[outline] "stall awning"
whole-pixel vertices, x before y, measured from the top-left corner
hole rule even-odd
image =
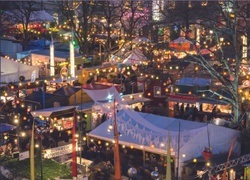
[[[15,126],[10,124],[2,123],[0,125],[0,133],[4,133],[15,129],[17,127]]]
[[[200,100],[200,98],[193,95],[176,94],[173,94],[169,95],[166,101],[170,101],[184,103],[190,103],[190,104],[199,102]]]
[[[126,101],[125,103],[129,105],[135,104],[136,103],[140,103],[152,101],[151,99],[142,97],[141,98],[135,99],[131,99]]]
[[[225,105],[229,104],[229,103],[222,100],[211,99],[207,98],[201,98],[199,102],[202,103],[212,104]]]
[[[33,117],[38,117],[42,116],[43,117],[50,117],[54,116],[53,117],[57,116],[64,115],[74,112],[76,110],[77,106],[62,106],[58,107],[48,108],[36,111],[32,111],[31,113]]]
[[[108,85],[93,83],[89,84],[87,84],[83,85],[83,89],[94,102],[103,102],[112,101],[114,98],[117,102],[121,102],[121,98],[119,93],[115,87],[114,85]]]

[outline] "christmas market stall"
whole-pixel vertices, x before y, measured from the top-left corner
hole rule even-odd
[[[114,105],[114,100],[115,100],[117,104],[116,105],[119,110],[123,108],[125,108],[136,109],[141,110],[143,104],[150,101],[150,99],[143,97],[143,93],[136,93],[128,95],[120,95],[115,86],[112,86],[100,84],[94,84],[87,84],[83,86],[84,91],[91,97],[94,102],[93,106],[92,107],[92,113],[91,118],[92,116],[91,128],[93,129],[95,128],[110,117],[112,113],[113,113],[112,108]]]
[[[31,112],[32,116],[36,119],[42,120],[48,124],[51,132],[55,131],[59,132],[58,135],[58,142],[60,138],[63,138],[62,135],[67,134],[67,136],[72,135],[72,131],[71,133],[74,123],[74,113],[76,109],[76,106],[60,106],[58,107],[48,108]]]
[[[148,61],[147,57],[143,54],[141,50],[137,48],[136,48],[132,50],[127,58],[123,60],[123,64],[130,65],[138,65],[147,63]]]
[[[170,135],[171,143],[171,155],[174,160],[174,166],[179,169],[178,176],[180,177],[183,170],[183,163],[203,155],[205,149],[209,149],[212,153],[208,156],[204,156],[205,160],[216,154],[227,153],[230,148],[232,148],[232,154],[240,154],[240,144],[236,140],[235,144],[231,145],[232,139],[239,137],[239,132],[235,130],[212,124],[188,121],[180,119],[161,116],[145,113],[137,112],[130,109],[121,109],[116,115],[111,117],[93,130],[88,133],[88,137],[96,139],[96,141],[101,140],[112,142],[114,141],[114,133],[109,129],[116,118],[118,131],[123,136],[119,136],[119,144],[124,148],[134,148],[146,152],[151,152],[166,156],[167,154],[167,149],[166,147],[168,139],[168,132]]]

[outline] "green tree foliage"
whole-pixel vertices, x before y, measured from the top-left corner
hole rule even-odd
[[[27,159],[20,161],[18,159],[10,157],[2,156],[0,158],[0,164],[9,170],[13,178],[18,177],[29,178],[30,176],[30,164],[29,159]],[[44,159],[42,163],[43,173],[43,179],[54,179],[58,177],[64,178],[67,177],[71,177],[71,169],[65,164],[61,164],[51,159]],[[35,160],[35,173],[36,179],[40,179],[41,175],[41,164],[40,157],[36,155]]]

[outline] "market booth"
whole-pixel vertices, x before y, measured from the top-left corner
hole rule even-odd
[[[179,167],[179,176],[181,176],[181,169],[186,161],[202,155],[204,148],[208,147],[212,149],[213,154],[227,153],[233,138],[238,137],[239,133],[238,131],[213,124],[195,122],[174,118],[139,112],[132,110],[127,103],[123,101],[123,97],[119,94],[114,86],[105,86],[97,88],[98,85],[93,84],[93,86],[89,85],[83,88],[87,94],[93,99],[94,103],[92,110],[92,130],[87,135],[91,142],[97,141],[97,143],[101,140],[109,142],[114,142],[114,136],[113,131],[110,130],[110,126],[113,125],[115,120],[117,121],[118,132],[123,135],[119,137],[119,144],[127,148],[134,148],[143,151],[143,159],[145,159],[145,152],[156,153],[165,156],[167,155],[167,150],[166,146],[168,139],[168,133],[170,133],[171,145],[171,156],[175,161],[171,166]],[[240,150],[240,145],[237,141],[232,148],[232,153],[239,154]],[[130,95],[132,98],[133,94]]]
[[[216,117],[223,118],[227,119],[231,117],[232,109],[231,105],[230,104],[223,101],[205,97],[200,97],[190,94],[173,93],[168,96],[166,100],[168,102],[169,112],[172,118],[173,117],[177,115],[174,113],[177,103],[179,108],[183,103],[185,110],[188,105],[191,107],[192,106],[196,106],[198,110],[198,114],[199,114],[201,118],[200,121],[204,120],[202,118],[206,115],[209,121],[212,117],[213,113],[213,109],[216,107],[221,112],[216,113]]]
[[[112,107],[114,106],[114,102],[115,100],[116,108],[119,110],[123,108],[128,108],[133,109],[137,107],[140,110],[143,104],[146,102],[150,101],[150,99],[143,97],[143,93],[136,93],[128,95],[120,95],[116,86],[106,85],[93,83],[95,84],[85,84],[83,87],[84,90],[94,102],[92,107],[91,124],[91,128],[92,130],[106,120],[111,116],[113,112]]]
[[[200,157],[206,147],[211,148],[213,154],[229,153],[227,151],[231,148],[233,154],[240,154],[240,143],[236,142],[232,147],[231,143],[233,139],[239,136],[239,131],[208,123],[195,122],[174,118],[145,113],[137,112],[130,109],[121,109],[116,115],[115,119],[117,120],[118,132],[122,134],[119,138],[119,144],[127,148],[134,148],[146,152],[151,152],[166,156],[167,154],[167,149],[166,145],[168,141],[168,134],[170,134],[171,143],[171,155],[174,160],[174,166],[179,168],[179,178],[181,175],[183,165],[184,167],[184,162]],[[110,125],[114,123],[114,117],[112,116],[106,121],[87,134],[89,138],[94,138],[96,141],[101,140],[113,142],[114,138],[113,131],[108,131]]]
[[[38,119],[41,121],[47,122],[49,125],[51,130],[53,131],[53,128],[55,128],[59,131],[61,132],[65,131],[69,134],[67,135],[71,135],[71,131],[73,127],[74,119],[74,113],[76,109],[76,106],[58,106],[60,107],[55,107],[51,108],[43,109],[36,111],[32,111],[31,113],[33,117]]]

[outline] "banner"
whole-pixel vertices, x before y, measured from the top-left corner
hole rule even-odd
[[[66,145],[54,148],[44,150],[43,152],[44,156],[44,158],[48,159],[56,157],[63,155],[69,154],[72,153],[72,144],[67,144],[69,145]],[[77,146],[76,149],[78,149]]]
[[[19,161],[26,159],[30,158],[29,157],[29,151],[27,151],[19,153]]]

